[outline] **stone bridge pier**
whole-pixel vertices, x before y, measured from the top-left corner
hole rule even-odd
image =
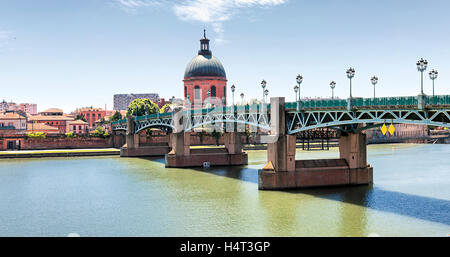
[[[248,154],[242,150],[241,133],[237,132],[224,132],[224,136],[225,148],[190,148],[190,132],[184,132],[184,123],[185,121],[180,108],[174,111],[174,127],[170,142],[172,150],[165,156],[165,167],[192,167],[215,166],[221,166],[244,165],[248,164]]]
[[[296,136],[286,134],[286,116],[284,108],[285,104],[284,97],[278,97],[276,98],[271,98],[271,133],[269,137],[267,152],[268,156],[268,162],[266,166],[258,172],[258,186],[260,190],[269,190],[332,186],[371,184],[373,180],[373,167],[367,164],[366,143],[366,138],[364,134],[360,133],[355,134],[351,133],[342,135],[339,142],[340,159],[295,160],[296,146]]]
[[[127,117],[127,129],[125,138],[126,143],[120,149],[120,157],[144,157],[159,156],[163,156],[169,152],[169,145],[166,143],[155,143],[148,145],[140,145],[140,137],[139,133],[135,133],[135,121],[134,123],[135,116]]]

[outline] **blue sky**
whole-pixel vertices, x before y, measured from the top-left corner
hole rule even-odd
[[[373,91],[369,78],[374,75],[378,76],[377,96],[417,95],[420,89],[420,75],[414,63],[422,57],[429,61],[429,70],[436,69],[440,72],[436,84],[436,94],[450,94],[450,3],[446,1],[367,1],[346,0],[338,1],[248,0],[181,0],[175,1],[153,0],[40,0],[0,0],[0,100],[37,103],[39,111],[49,107],[63,108],[67,113],[81,106],[112,107],[113,94],[155,92],[166,98],[173,96],[182,97],[183,91],[182,82],[185,66],[197,53],[202,30],[205,25],[213,53],[224,65],[230,86],[235,83],[237,95],[243,92],[247,98],[261,97],[260,81],[264,79],[268,82],[269,96],[285,96],[289,101],[294,99],[293,87],[297,73],[303,74],[302,96],[330,96],[330,80],[337,81],[335,92],[338,97],[348,97],[349,85],[344,71],[351,66],[356,70],[353,92],[354,96],[370,97]],[[427,74],[425,82],[425,93],[431,94],[431,82]]]

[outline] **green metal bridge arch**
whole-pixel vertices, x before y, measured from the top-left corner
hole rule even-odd
[[[338,99],[307,100],[301,102],[301,108],[297,108],[297,102],[285,102],[286,124],[287,135],[313,129],[329,127],[339,127],[364,123],[369,124],[385,123],[402,124],[414,124],[450,127],[450,94],[441,96],[419,96],[397,97],[366,98]],[[270,104],[228,107],[222,107],[194,110],[183,110],[183,116],[187,119],[183,126],[186,132],[202,127],[233,123],[247,125],[265,131],[270,131]],[[146,128],[157,128],[174,129],[173,118],[173,113],[166,113],[135,117],[135,134]],[[127,130],[126,119],[112,123],[113,130]]]

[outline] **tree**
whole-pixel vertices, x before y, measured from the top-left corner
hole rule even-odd
[[[142,116],[148,114],[154,114],[159,112],[159,107],[149,99],[143,99],[145,98],[141,99],[136,99],[134,100],[129,104],[126,116],[128,117],[132,115],[138,116]]]
[[[122,119],[123,118],[122,114],[118,111],[117,111],[111,116],[110,120],[111,122],[115,122]]]
[[[87,121],[84,116],[84,115],[80,113],[78,114],[77,114],[74,120],[81,120],[85,122],[87,122]]]
[[[103,128],[99,126],[100,127],[97,127],[91,135],[91,136],[96,137],[106,138],[110,136],[109,135],[108,131],[103,129]]]
[[[170,104],[167,104],[163,105],[160,109],[160,113],[164,113],[171,112],[172,110],[172,105]]]

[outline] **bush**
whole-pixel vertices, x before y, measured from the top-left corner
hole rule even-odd
[[[74,138],[77,136],[72,133],[74,132],[67,132],[66,134],[65,132],[65,137],[68,138]]]
[[[37,132],[33,133],[29,133],[25,136],[27,136],[27,138],[36,139],[44,139],[46,138],[46,134],[43,132]]]
[[[95,131],[91,134],[92,137],[96,137],[105,138],[109,137],[110,135],[106,129],[105,131],[102,127],[98,126],[100,127],[97,127]]]
[[[219,145],[219,140],[222,135],[222,133],[215,130],[211,133],[211,134],[214,139],[215,137],[216,143],[216,145]]]

